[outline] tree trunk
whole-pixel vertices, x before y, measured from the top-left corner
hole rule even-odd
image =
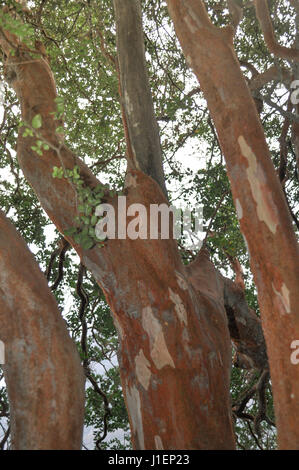
[[[73,342],[69,337],[66,325],[58,309],[55,299],[50,291],[45,278],[28,248],[1,210],[0,212],[0,325],[1,339],[5,345],[5,365],[3,366],[10,404],[12,446],[14,450],[68,449],[73,450],[81,449],[84,412],[84,376],[78,353]]]
[[[256,340],[250,335],[259,330],[259,345],[247,351],[256,368],[268,366],[264,343],[257,316],[254,321],[248,308],[235,308],[230,283],[225,289],[225,282],[202,252],[190,267],[183,266],[175,240],[135,239],[111,239],[104,242],[103,249],[98,246],[86,251],[69,236],[65,235],[103,290],[110,306],[120,342],[119,359],[122,384],[131,426],[133,445],[135,449],[233,449],[234,445],[229,391],[231,358],[230,337],[226,312],[230,308],[234,326],[251,320],[257,328],[233,328],[244,351]],[[55,110],[56,89],[48,63],[43,59],[28,62],[29,53],[25,46],[20,47],[15,37],[7,33],[0,43],[7,56],[6,67],[10,72],[11,82],[20,100],[23,120],[30,123],[37,113],[42,116],[42,126],[38,131],[40,136],[50,147],[38,157],[32,149],[35,138],[24,137],[21,128],[18,141],[18,159],[25,176],[35,191],[42,206],[61,233],[75,225],[74,218],[78,213],[74,188],[67,179],[52,179],[53,166],[72,168],[77,164],[86,186],[93,188],[99,183],[84,163],[71,153],[55,133],[56,124],[51,113]],[[130,73],[131,39],[142,41],[140,8],[137,0],[115,0],[117,24],[120,85],[125,125],[128,129],[128,146],[133,152],[128,151],[128,174],[125,192],[127,205],[138,203],[149,209],[150,204],[167,203],[159,145],[159,141],[147,76],[143,69],[136,72],[139,101],[134,98],[134,74]],[[143,44],[137,44],[139,69],[145,68]],[[118,198],[106,196],[106,201],[118,209]],[[10,54],[11,43],[16,45],[15,55]],[[128,35],[126,31],[125,24],[129,25]],[[143,99],[145,112],[140,105]]]
[[[211,23],[202,1],[196,0],[168,0],[169,11],[173,19],[176,31],[188,63],[193,69],[199,81],[216,127],[220,143],[226,159],[227,169],[242,233],[247,243],[251,261],[251,267],[258,292],[258,297],[269,358],[280,447],[286,449],[299,449],[299,431],[296,417],[299,413],[299,368],[292,364],[290,359],[292,342],[299,337],[299,317],[297,308],[299,300],[299,263],[298,246],[281,186],[275,172],[255,105],[239,65],[233,46],[233,27],[219,29]]]

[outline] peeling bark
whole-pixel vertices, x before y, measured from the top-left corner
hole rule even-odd
[[[298,296],[299,262],[298,246],[293,230],[289,213],[282,190],[273,166],[263,131],[256,109],[233,48],[232,27],[219,29],[211,23],[202,1],[192,0],[168,0],[169,9],[188,64],[192,67],[200,83],[216,126],[220,143],[226,159],[228,173],[235,203],[239,208],[240,227],[247,243],[251,259],[251,267],[257,288],[263,326],[269,358],[280,447],[287,449],[299,449],[299,432],[295,418],[299,413],[299,369],[290,362],[290,343],[299,336]]]
[[[5,364],[3,368],[7,387],[10,406],[12,445],[13,450],[72,450],[81,449],[84,412],[84,376],[77,350],[68,333],[66,325],[59,311],[55,300],[49,289],[45,278],[28,248],[4,214],[0,210],[0,325],[1,339],[5,345]]]

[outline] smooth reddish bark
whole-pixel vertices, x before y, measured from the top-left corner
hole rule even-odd
[[[84,411],[84,376],[77,350],[68,333],[66,325],[59,311],[54,297],[50,291],[45,278],[28,248],[23,240],[0,210],[0,325],[1,339],[5,345],[5,364],[3,368],[9,397],[10,407],[12,446],[13,450],[65,449],[75,450],[81,448]]]
[[[169,11],[173,19],[176,31],[188,63],[193,69],[199,81],[217,129],[219,140],[226,159],[227,169],[242,232],[247,243],[251,259],[251,266],[257,288],[270,365],[280,449],[299,449],[299,431],[296,418],[299,414],[299,367],[292,364],[290,358],[292,341],[299,338],[299,317],[298,313],[299,293],[298,285],[299,277],[299,261],[298,246],[283,193],[272,163],[262,127],[252,98],[233,48],[233,27],[219,29],[211,23],[202,0],[168,0]]]

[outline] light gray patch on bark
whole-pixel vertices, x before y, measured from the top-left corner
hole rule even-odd
[[[132,430],[134,434],[136,434],[139,446],[138,447],[142,450],[145,448],[144,439],[143,423],[142,419],[140,393],[135,386],[132,387],[126,386],[126,396],[128,408],[130,415],[131,420],[133,429]]]

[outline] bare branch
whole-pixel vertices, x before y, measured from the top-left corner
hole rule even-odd
[[[142,19],[141,6],[139,0],[114,0],[114,6],[116,18],[118,60],[120,77],[121,99],[125,114],[125,121],[127,125],[133,160],[128,162],[134,168],[138,168],[158,182],[165,195],[167,194],[162,163],[162,153],[158,125],[155,116],[145,59],[144,40],[142,28]]]
[[[67,241],[63,238],[62,237],[59,241],[59,248],[58,250],[59,256],[58,271],[57,276],[51,288],[52,291],[55,291],[62,280],[63,278],[63,270],[65,258],[66,251],[70,248],[70,245],[68,241]]]
[[[251,80],[249,82],[249,87],[251,91],[259,90],[260,89],[269,82],[274,81],[281,82],[288,86],[291,81],[291,74],[289,70],[273,65],[263,72],[252,76]],[[239,61],[241,65],[244,65],[244,62]]]
[[[2,450],[4,449],[10,435],[10,426],[8,426],[1,441],[0,442],[0,449]]]
[[[267,0],[254,0],[256,12],[257,17],[263,33],[264,39],[269,50],[272,53],[277,57],[289,60],[299,61],[299,50],[279,45],[276,39],[273,28],[269,10]]]

